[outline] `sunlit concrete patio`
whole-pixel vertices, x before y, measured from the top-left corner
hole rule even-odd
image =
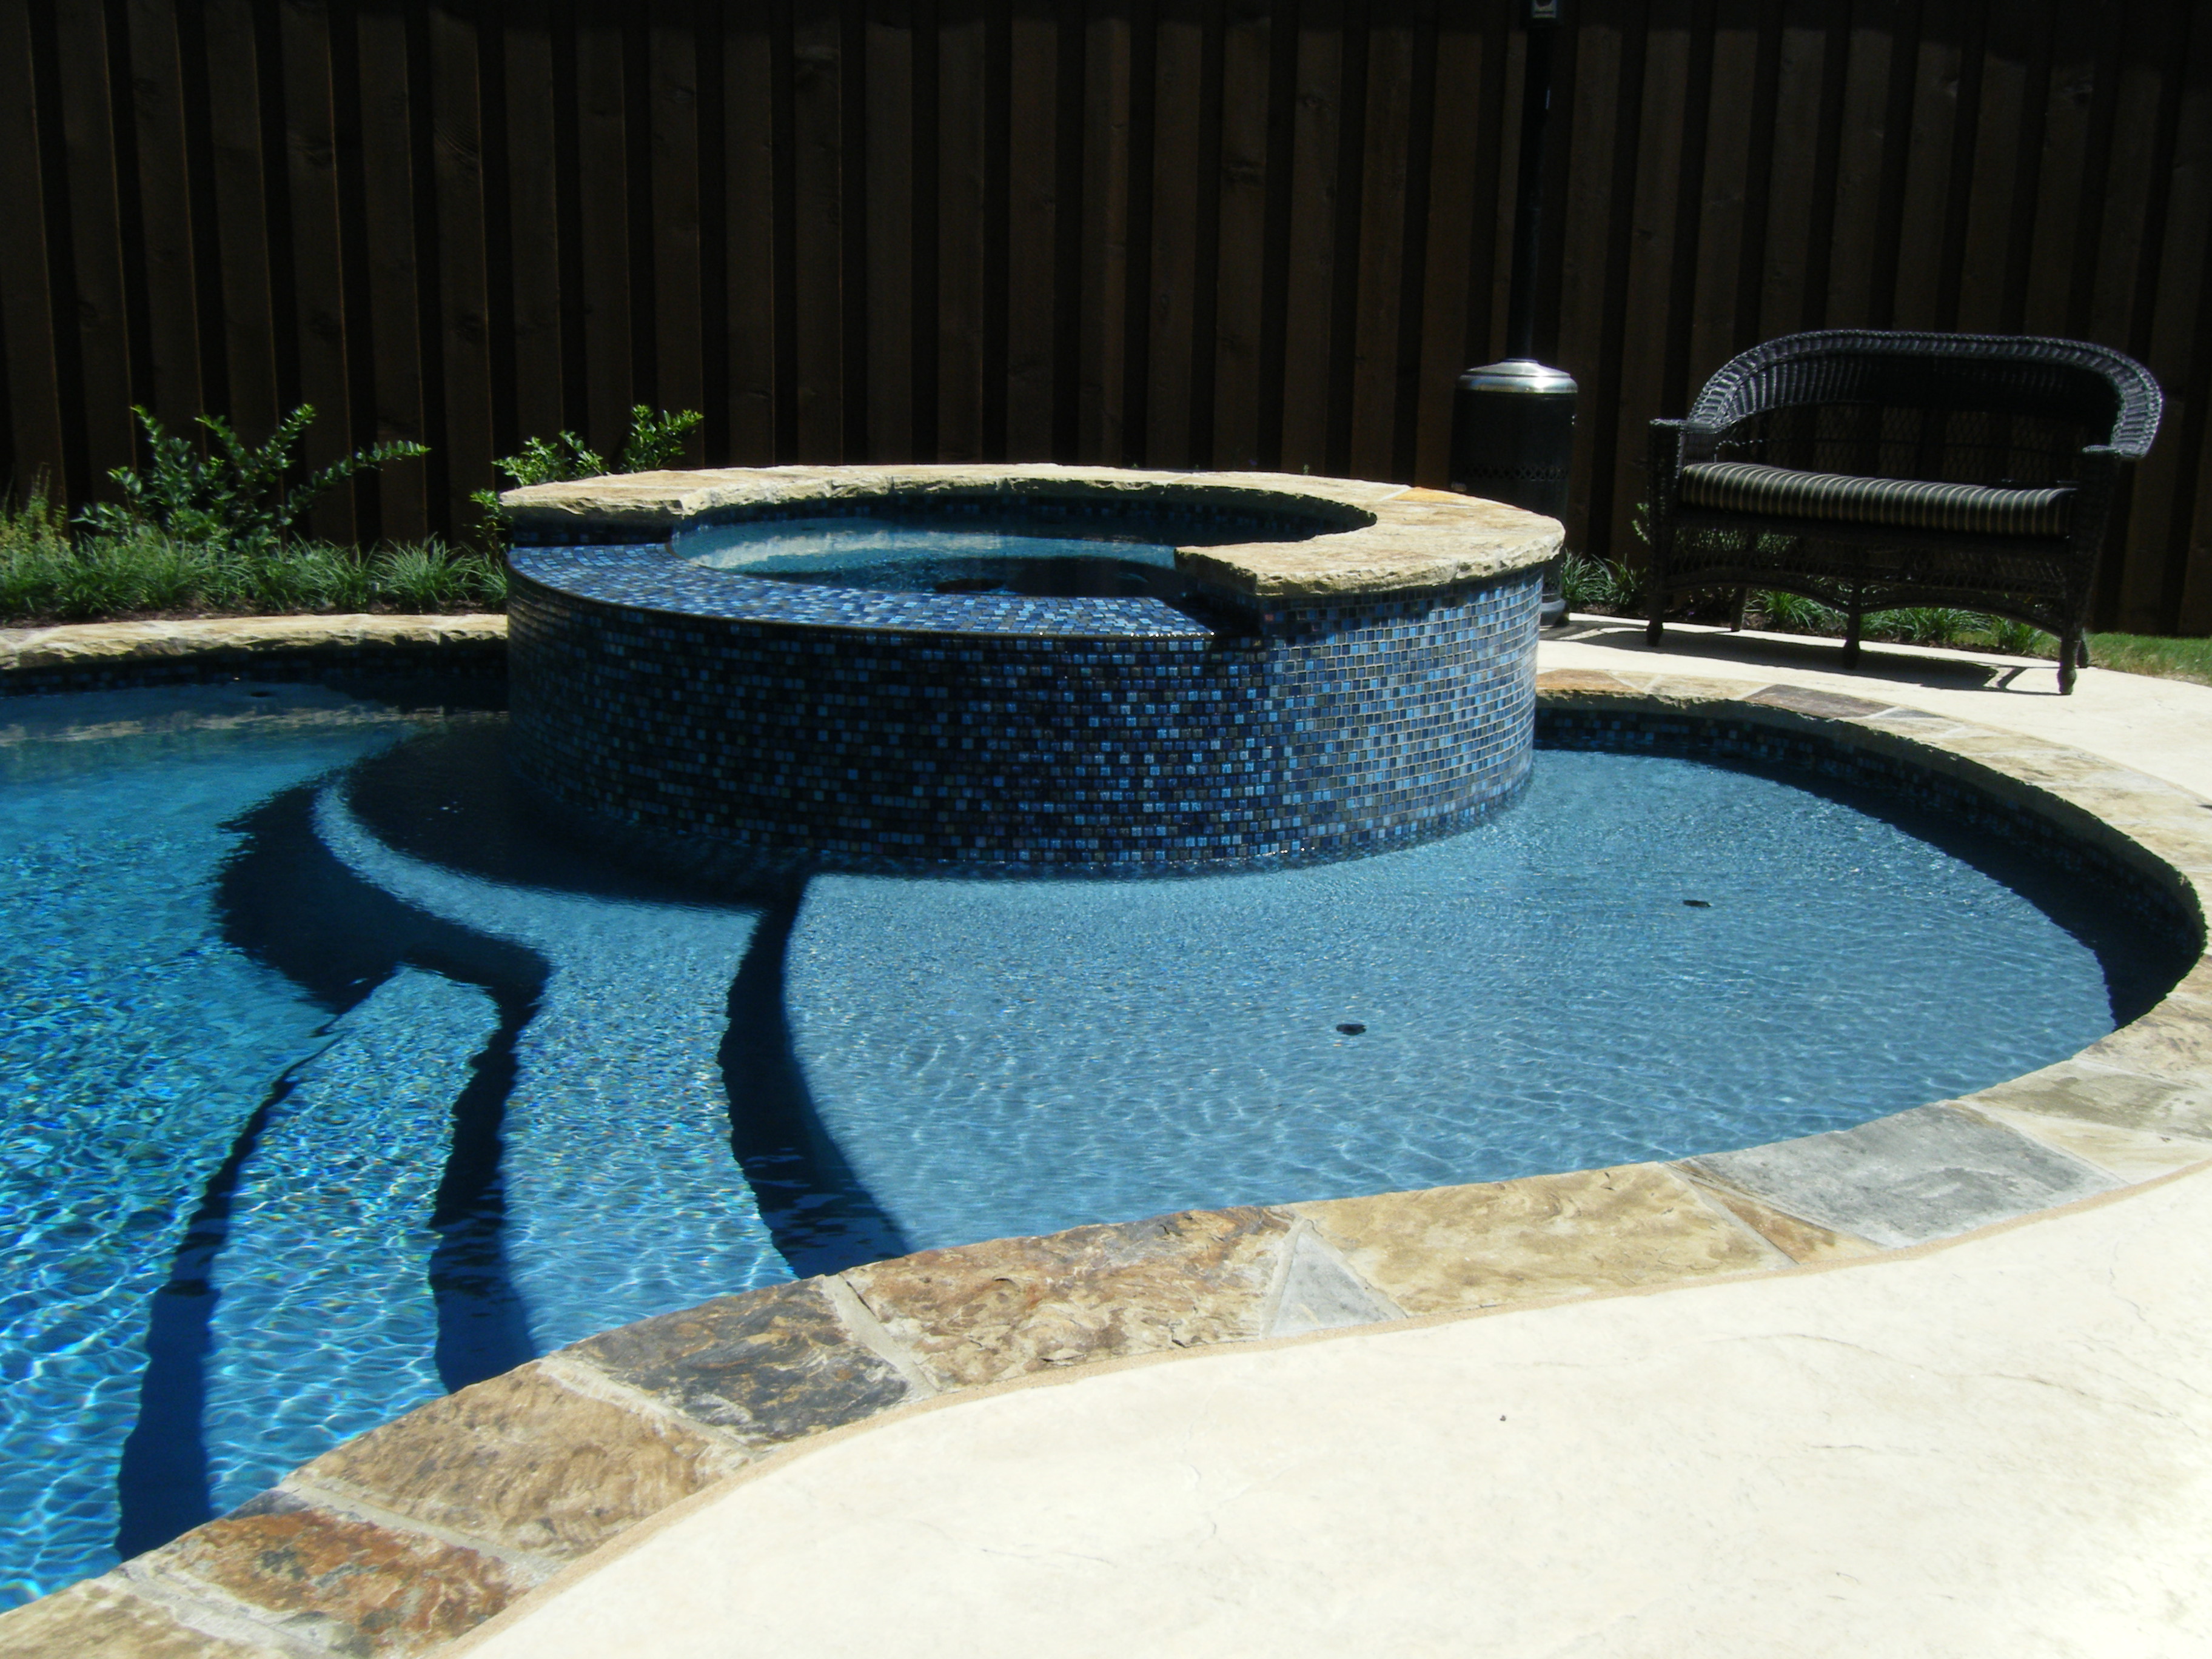
[[[2027,1655],[2194,1655],[2212,1644],[2212,1170],[2203,1167],[1916,1251],[1711,1283],[1144,1359],[966,1395],[809,1442],[658,1516],[520,1601],[455,1650],[487,1656],[951,1654]],[[2094,671],[2063,701],[2049,665],[1881,646],[1845,675],[1832,645],[1678,627],[1655,654],[1633,625],[1586,619],[1543,646],[1544,668],[1690,676],[1869,696],[2069,745],[2212,795],[2212,689]]]

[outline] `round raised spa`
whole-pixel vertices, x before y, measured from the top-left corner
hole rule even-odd
[[[517,767],[544,793],[609,828],[666,848],[854,868],[918,864],[1147,868],[1309,861],[1407,844],[1465,829],[1515,796],[1530,766],[1540,568],[1560,544],[1558,524],[1502,505],[1402,486],[1260,474],[1183,475],[1024,466],[781,469],[635,475],[514,491],[510,669]]]

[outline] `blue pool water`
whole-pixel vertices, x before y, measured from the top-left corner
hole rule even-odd
[[[917,507],[811,517],[781,517],[682,531],[671,542],[676,555],[696,565],[749,576],[891,592],[990,592],[1068,598],[1154,597],[1173,603],[1201,596],[1176,569],[1176,547],[1302,538],[1326,527],[1253,517],[1064,509],[1014,504],[991,510]]]
[[[1653,757],[1547,751],[1523,802],[1484,829],[1413,850],[1298,871],[1147,881],[787,878],[706,896],[562,840],[507,780],[498,714],[367,702],[309,687],[227,687],[9,700],[0,706],[0,1602],[51,1590],[238,1502],[329,1445],[428,1398],[613,1323],[890,1252],[1195,1206],[1334,1195],[1711,1152],[1843,1126],[2023,1072],[2082,1047],[2154,997],[2174,965],[2108,902],[1968,841],[1913,836],[1882,808],[1750,773]]]

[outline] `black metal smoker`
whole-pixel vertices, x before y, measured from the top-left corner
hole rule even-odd
[[[1523,0],[1527,46],[1508,333],[1510,356],[1504,361],[1468,369],[1455,384],[1449,474],[1450,489],[1565,520],[1578,387],[1570,375],[1534,358],[1546,152],[1552,84],[1553,46],[1564,0]],[[1560,559],[1545,568],[1541,624],[1558,627],[1566,620]]]

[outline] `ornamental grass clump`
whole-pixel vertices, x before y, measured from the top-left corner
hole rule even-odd
[[[287,613],[424,612],[501,610],[506,602],[506,568],[496,557],[474,550],[454,550],[439,542],[384,544],[361,552],[319,542],[289,542],[257,556],[222,544],[184,542],[156,535],[46,538],[9,534],[33,509],[27,507],[0,520],[0,623],[71,623],[144,617]]]
[[[1562,556],[1560,579],[1562,595],[1570,611],[1632,614],[1642,607],[1640,575],[1621,562],[1569,552]]]

